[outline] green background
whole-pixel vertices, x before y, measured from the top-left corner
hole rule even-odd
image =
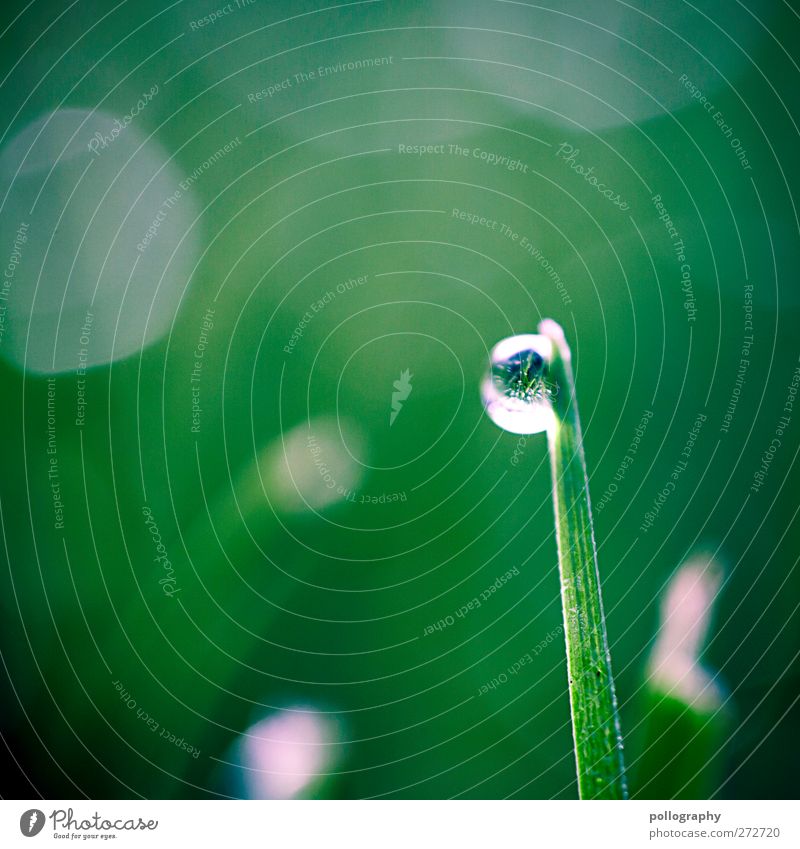
[[[479,697],[478,690],[559,627],[561,616],[545,437],[530,436],[513,464],[518,437],[498,431],[482,412],[478,389],[492,344],[549,316],[563,323],[573,348],[592,495],[596,504],[616,474],[645,410],[653,413],[632,466],[594,520],[611,648],[633,795],[677,793],[698,765],[658,786],[645,728],[654,715],[675,751],[696,732],[659,715],[644,682],[661,592],[679,564],[700,545],[718,551],[728,565],[704,659],[727,689],[712,757],[702,758],[701,794],[746,798],[795,795],[798,752],[797,408],[758,492],[749,490],[774,435],[798,361],[798,13],[787,3],[562,3],[547,10],[522,3],[359,3],[339,7],[258,0],[198,30],[189,24],[214,10],[207,3],[42,3],[6,10],[0,65],[4,144],[51,109],[96,107],[120,117],[156,82],[161,90],[132,125],[185,176],[237,136],[242,143],[202,173],[173,214],[200,245],[180,273],[166,263],[177,244],[153,243],[179,307],[155,297],[152,310],[170,310],[169,333],[132,356],[89,370],[85,426],[74,426],[75,369],[56,375],[56,430],[66,527],[56,531],[47,478],[47,380],[2,356],[0,432],[3,795],[26,797],[225,796],[236,792],[222,762],[238,734],[271,708],[306,703],[339,717],[344,754],[319,793],[331,796],[573,798],[576,794],[562,637],[502,686]],[[253,475],[282,435],[319,418],[341,423],[341,441],[359,470],[358,494],[405,493],[407,499],[387,504],[335,503],[320,511],[281,509],[276,477]],[[392,63],[311,79],[251,104],[246,96],[309,68],[388,56]],[[216,309],[203,364],[201,429],[193,434],[190,377],[203,314]],[[659,193],[686,246],[696,315],[689,314],[671,239],[650,198]],[[699,413],[707,417],[674,491],[646,533],[643,518],[670,477]],[[738,376],[747,284],[752,284],[754,342],[732,423],[721,431]],[[149,505],[169,552],[180,594],[167,598],[141,511]],[[202,752],[197,759],[154,735],[119,699],[117,680],[151,717]],[[566,292],[516,240],[453,215],[454,208],[503,223],[535,245],[560,276]],[[557,155],[563,142],[631,207],[619,210]],[[290,355],[283,350],[305,312],[339,282],[367,274],[367,281],[315,312]],[[748,171],[713,118],[680,82],[682,73],[698,84],[747,150]],[[424,633],[515,567],[520,571],[484,604],[444,629]],[[392,385],[407,368],[414,388],[390,428]],[[470,156],[401,154],[399,144],[468,147]],[[492,165],[471,154],[477,149],[520,160],[526,173]],[[22,257],[15,285],[32,285],[39,270]],[[2,259],[11,253],[17,219],[3,222]],[[312,474],[307,492],[324,491]]]

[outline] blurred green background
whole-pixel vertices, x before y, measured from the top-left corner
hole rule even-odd
[[[797,454],[800,407],[787,406],[798,366],[798,12],[790,2],[676,3],[359,2],[325,6],[318,2],[121,3],[6,3],[1,37],[0,250],[7,285],[0,346],[2,693],[0,697],[4,797],[196,797],[241,795],[239,736],[258,720],[298,706],[327,722],[320,778],[303,793],[325,796],[573,798],[576,793],[545,438],[519,439],[494,427],[481,409],[478,389],[491,345],[550,316],[563,324],[573,347],[609,633],[633,796],[793,797],[798,756]],[[665,586],[683,560],[702,547],[726,563],[703,662],[718,675],[723,694],[708,716],[653,695],[646,672]],[[653,777],[670,752],[711,739],[694,764],[666,763],[662,785]],[[390,426],[394,385],[408,369],[412,387]],[[675,484],[648,526],[646,515],[671,480]],[[512,676],[506,670],[529,652],[533,659]]]

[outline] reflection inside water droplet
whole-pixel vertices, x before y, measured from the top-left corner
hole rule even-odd
[[[483,402],[492,421],[500,427],[515,434],[530,434],[546,430],[553,419],[551,401],[555,388],[548,378],[548,364],[552,357],[552,342],[546,336],[535,334],[523,334],[501,340],[492,350],[490,360],[490,371],[483,381],[481,389]]]

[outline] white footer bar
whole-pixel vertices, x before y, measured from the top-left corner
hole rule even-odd
[[[0,801],[0,843],[3,847],[66,844],[167,847],[216,845],[226,847],[319,847],[326,849],[405,849],[409,847],[457,847],[461,849],[515,849],[519,847],[563,847],[587,849],[661,847],[800,847],[798,803],[769,801],[678,802],[478,801],[334,801],[254,802],[216,801],[54,801]]]

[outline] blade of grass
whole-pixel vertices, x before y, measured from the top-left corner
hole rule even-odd
[[[621,736],[602,601],[586,468],[570,353],[562,328],[550,319],[539,324],[539,331],[553,342],[553,355],[549,367],[550,379],[558,386],[552,401],[554,416],[548,432],[563,612],[566,642],[569,688],[579,792],[581,799],[625,799],[627,795]]]

